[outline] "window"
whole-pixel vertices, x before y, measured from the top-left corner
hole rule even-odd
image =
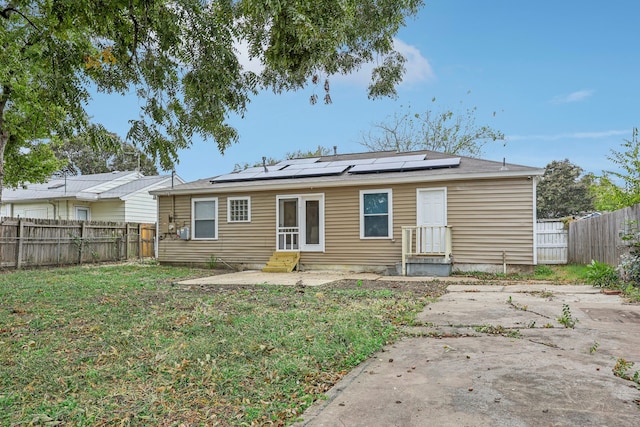
[[[229,197],[227,200],[227,222],[251,222],[251,210],[250,197]]]
[[[218,213],[218,198],[203,198],[201,199],[192,199],[192,233],[193,239],[217,239]]]
[[[392,196],[390,188],[382,190],[362,190],[360,193],[360,232],[361,238],[393,238],[392,203]]]
[[[90,218],[90,209],[87,207],[75,207],[75,216],[76,220],[84,221],[88,221]]]

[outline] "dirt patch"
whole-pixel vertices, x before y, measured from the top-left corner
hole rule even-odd
[[[343,279],[325,285],[324,288],[331,289],[361,289],[384,290],[390,290],[402,292],[410,292],[420,296],[424,296],[437,297],[446,293],[447,283],[436,281],[427,281],[423,282],[415,281],[399,281],[377,280],[361,280]]]
[[[427,281],[423,282],[415,281],[362,280],[347,279],[342,279],[318,287],[296,286],[296,288],[322,289],[383,290],[388,290],[396,292],[409,292],[419,297],[437,297],[446,293],[447,283],[438,281]],[[207,293],[226,292],[244,290],[253,290],[264,289],[265,286],[282,286],[280,285],[259,285],[209,284],[195,284],[183,285],[185,284],[171,284],[181,290]]]

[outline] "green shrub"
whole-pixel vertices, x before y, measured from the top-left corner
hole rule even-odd
[[[637,220],[629,220],[624,223],[624,232],[621,237],[621,238],[628,248],[628,253],[622,255],[618,267],[620,279],[627,285],[633,288],[640,288],[640,230]]]
[[[597,287],[610,288],[617,287],[619,283],[619,276],[614,266],[593,260],[587,267],[586,282]]]

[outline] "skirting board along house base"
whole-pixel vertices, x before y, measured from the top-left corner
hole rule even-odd
[[[450,260],[446,260],[442,257],[409,257],[406,262],[406,276],[429,276],[446,277],[450,275],[452,270],[452,264]],[[402,275],[402,267],[401,263],[396,263],[396,270],[398,275]]]

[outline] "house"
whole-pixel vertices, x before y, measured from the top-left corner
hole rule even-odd
[[[0,208],[0,216],[7,217],[38,218],[72,220],[87,220],[121,222],[153,223],[157,221],[156,201],[148,191],[169,186],[184,183],[179,177],[170,175],[160,176],[144,176],[137,172],[127,171],[53,178],[44,184],[29,184],[22,188],[3,190]]]
[[[293,264],[302,269],[335,269],[392,273],[447,275],[451,271],[490,271],[494,272],[531,270],[536,263],[535,237],[536,209],[536,177],[543,175],[543,169],[427,151],[408,153],[380,152],[337,155],[281,161],[277,165],[256,167],[150,192],[158,197],[160,239],[158,256],[160,263],[205,264],[212,258],[245,268],[261,268],[286,263],[277,256],[293,254]]]

